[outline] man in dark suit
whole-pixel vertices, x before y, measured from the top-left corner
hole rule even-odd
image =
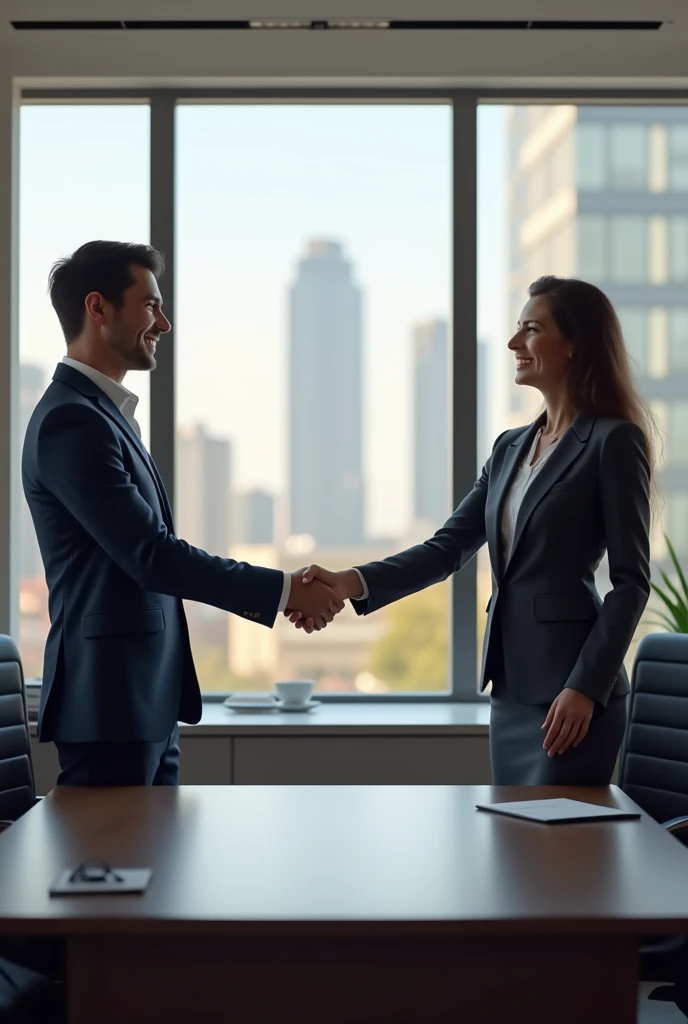
[[[46,646],[38,736],[57,745],[61,769],[58,785],[175,785],[178,780],[178,720],[196,724],[201,716],[201,698],[181,599],[204,602],[272,628],[279,611],[294,608],[313,615],[322,629],[344,605],[326,584],[304,587],[300,573],[288,574],[208,554],[176,537],[168,497],[153,461],[143,444],[134,414],[137,399],[121,384],[128,370],[154,370],[157,343],[171,327],[163,312],[157,280],[164,267],[161,255],[149,246],[103,241],[88,243],[52,268],[49,293],[66,338],[68,353],[34,412],[26,432],[22,464],[23,485],[41,549],[49,592],[50,630]]]

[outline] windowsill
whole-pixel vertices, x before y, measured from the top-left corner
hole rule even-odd
[[[325,703],[307,713],[282,713],[278,711],[250,713],[237,713],[216,702],[203,702],[202,720],[196,725],[180,724],[180,734],[184,736],[261,735],[378,735],[427,736],[431,735],[458,736],[488,736],[490,707],[488,702],[439,704],[401,703],[386,704],[381,703]],[[36,724],[33,720],[30,724],[31,735],[36,735]]]
[[[201,722],[196,726],[180,725],[181,735],[313,735],[363,734],[370,735],[487,735],[490,709],[488,702],[442,704],[396,703],[324,703],[307,713],[284,713],[277,711],[250,713],[239,713],[229,710],[220,703],[204,702]]]

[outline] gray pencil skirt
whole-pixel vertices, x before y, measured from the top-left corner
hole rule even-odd
[[[505,686],[498,682],[493,688],[491,699],[490,738],[490,752],[494,785],[606,785],[610,783],[626,727],[626,696],[610,699],[606,709],[596,704],[588,734],[577,748],[569,747],[563,754],[550,757],[542,747],[546,733],[542,729],[550,704],[526,705],[517,703],[508,693]]]

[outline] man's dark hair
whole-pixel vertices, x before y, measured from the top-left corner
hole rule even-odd
[[[158,279],[164,271],[164,257],[149,245],[98,240],[84,244],[71,255],[56,262],[52,267],[49,278],[49,293],[68,346],[76,339],[83,329],[86,297],[90,292],[97,292],[116,307],[123,305],[123,293],[135,283],[131,271],[131,265],[139,266],[148,270]]]

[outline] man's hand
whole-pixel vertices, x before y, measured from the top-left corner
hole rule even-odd
[[[311,624],[311,628],[307,631],[320,630],[326,626],[344,606],[344,600],[336,591],[324,582],[307,580],[305,574],[301,570],[291,574],[291,586],[285,614],[291,618],[295,616],[291,621],[303,620]]]
[[[581,692],[565,687],[552,703],[542,728],[548,730],[543,745],[550,757],[558,753],[562,754],[572,745],[576,748],[587,735],[595,704],[594,700]]]
[[[317,583],[325,584],[337,597],[342,602],[341,608],[345,600],[362,596],[363,590],[360,578],[354,568],[337,572],[330,571],[316,564],[314,564],[294,575],[299,575],[305,587],[312,587]],[[292,611],[288,608],[284,613],[297,628],[309,633],[318,628],[314,620],[299,608]]]

